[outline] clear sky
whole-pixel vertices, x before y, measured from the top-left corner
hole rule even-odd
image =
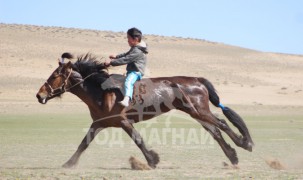
[[[55,26],[114,31],[127,31],[128,28],[135,27],[141,29],[144,34],[152,34],[170,36],[187,37],[203,39],[267,52],[273,52],[297,54],[303,54],[303,0],[201,0],[96,0],[50,0],[46,1],[40,0],[0,0],[0,23],[8,23],[27,24],[47,26]]]

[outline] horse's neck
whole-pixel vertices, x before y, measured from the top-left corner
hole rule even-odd
[[[103,100],[99,98],[94,97],[96,96],[95,94],[91,94],[89,93],[90,91],[89,86],[88,88],[86,87],[84,88],[81,84],[81,86],[79,85],[70,90],[71,93],[75,95],[83,101],[88,106],[90,110],[95,109],[101,109],[98,106],[98,100]]]
[[[111,92],[106,91],[102,91],[102,90],[92,86],[85,87],[85,88],[78,86],[74,89],[70,91],[72,93],[80,98],[83,102],[87,104],[88,108],[89,108],[90,114],[94,122],[95,120],[101,119],[109,115],[112,109],[115,105],[116,96],[116,92],[114,91],[109,91]]]

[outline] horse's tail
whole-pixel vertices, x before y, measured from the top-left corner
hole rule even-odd
[[[206,79],[202,78],[199,78],[199,81],[207,88],[209,95],[209,99],[212,104],[217,107],[219,107],[222,109],[223,113],[234,126],[238,128],[239,132],[243,135],[244,140],[246,140],[248,144],[248,146],[251,146],[250,150],[252,150],[252,146],[254,145],[248,129],[244,121],[243,120],[236,112],[220,103],[220,99],[214,87],[211,82]]]

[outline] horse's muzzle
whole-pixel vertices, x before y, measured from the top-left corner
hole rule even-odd
[[[48,99],[47,96],[42,95],[38,93],[37,92],[36,96],[38,100],[38,102],[42,104],[46,104]]]

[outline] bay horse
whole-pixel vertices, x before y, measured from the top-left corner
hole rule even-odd
[[[235,149],[225,142],[221,134],[221,131],[225,132],[233,141],[236,145],[246,150],[251,151],[254,144],[251,137],[248,129],[241,117],[234,111],[230,108],[226,107],[221,104],[218,96],[213,85],[207,79],[199,77],[188,77],[182,76],[150,78],[145,78],[135,83],[134,94],[133,98],[129,107],[124,107],[117,103],[123,99],[123,94],[119,88],[101,88],[101,84],[104,83],[113,76],[107,72],[107,66],[89,53],[78,57],[75,63],[70,62],[66,63],[59,62],[59,66],[50,76],[35,95],[41,104],[46,104],[51,98],[60,97],[64,92],[69,92],[79,97],[88,107],[93,121],[89,130],[76,151],[62,167],[69,168],[74,167],[78,162],[81,155],[87,148],[97,134],[102,130],[109,127],[114,127],[121,128],[128,134],[143,153],[150,167],[155,168],[160,160],[158,154],[153,150],[148,150],[142,138],[132,124],[155,117],[174,109],[182,111],[188,114],[205,128],[218,143],[227,157],[233,165],[238,165],[238,158]],[[225,120],[217,118],[210,110],[209,105],[209,100],[215,107],[220,107],[227,118],[239,131],[241,134],[240,136],[231,129]],[[73,55],[69,53],[63,53],[61,58],[73,59]]]

